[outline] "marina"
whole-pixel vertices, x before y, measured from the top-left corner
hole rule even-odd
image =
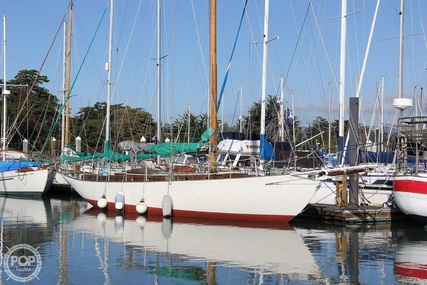
[[[6,75],[7,20],[3,18],[3,81],[1,87],[2,121],[0,163],[0,284],[210,284],[427,284],[427,152],[427,116],[423,115],[422,88],[404,92],[403,74],[416,74],[426,54],[417,47],[426,43],[415,37],[405,44],[412,49],[413,67],[404,71],[404,0],[390,0],[389,5],[370,2],[362,7],[360,3],[347,7],[347,2],[286,1],[262,1],[222,2],[217,6],[217,0],[171,2],[155,1],[125,2],[109,0],[103,5],[70,1],[49,49],[56,49],[62,61],[48,77],[35,69],[18,71],[16,77]],[[374,33],[378,15],[380,35],[392,30],[388,19],[399,20],[399,43],[387,48]],[[83,21],[86,43],[78,42],[80,29],[74,16],[90,18]],[[383,74],[393,75],[398,68],[396,84],[373,79]],[[99,97],[93,107],[76,106],[74,100],[84,98],[90,105],[96,93]],[[357,88],[350,91],[344,84],[357,73]],[[417,8],[410,3],[410,17],[421,16],[423,3]],[[372,41],[375,64],[373,69],[367,64]],[[93,67],[103,64],[106,72],[96,78]],[[218,67],[225,72],[222,87],[218,83]],[[417,78],[409,82],[422,87],[425,81]],[[22,27],[11,9],[14,19],[10,25]],[[391,61],[395,48],[399,48],[399,58]],[[90,74],[91,82],[82,80],[83,73]],[[250,101],[246,117],[241,112]],[[333,90],[338,91],[339,98],[332,99]],[[360,53],[367,44],[362,64]],[[296,34],[290,33],[286,28],[294,26]],[[390,100],[396,88],[399,97]],[[310,124],[304,116],[316,118]],[[383,104],[394,111],[384,112]],[[377,92],[368,91],[375,83]],[[370,123],[365,116],[372,110]],[[336,16],[339,21],[325,21]],[[240,48],[245,41],[250,48]],[[235,114],[240,103],[240,115]]]

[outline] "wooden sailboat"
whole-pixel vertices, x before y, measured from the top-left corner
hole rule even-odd
[[[180,216],[242,220],[252,220],[278,222],[288,222],[301,212],[315,192],[320,182],[314,179],[312,175],[266,175],[262,176],[231,172],[215,172],[215,164],[216,134],[211,135],[216,129],[217,124],[216,113],[216,64],[215,60],[216,44],[215,24],[216,14],[216,1],[210,1],[211,13],[211,100],[210,128],[205,132],[204,139],[210,139],[211,159],[210,171],[206,173],[173,173],[161,172],[151,173],[145,170],[143,173],[125,172],[101,176],[94,174],[75,173],[64,177],[76,191],[93,206],[113,210],[121,209],[127,212]],[[187,147],[188,144],[164,143],[155,146],[159,148],[174,150]],[[110,19],[112,19],[114,1],[111,1],[111,10]],[[267,0],[265,17],[268,17],[268,0]],[[189,144],[200,149],[201,144]],[[268,43],[265,39],[264,46]]]

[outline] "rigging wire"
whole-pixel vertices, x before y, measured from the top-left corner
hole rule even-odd
[[[109,3],[108,3],[104,10],[95,32],[94,36],[93,36],[85,55],[81,64],[77,72],[75,79],[74,79],[66,97],[61,108],[59,113],[55,120],[54,126],[50,129],[48,136],[42,149],[40,153],[42,155],[44,150],[46,147],[52,135],[53,131],[57,124],[60,118],[60,115],[64,110],[66,102],[69,100],[71,92],[80,73],[88,55],[89,51],[91,48],[98,31],[103,20],[105,16]],[[64,19],[65,19],[65,15],[64,14],[64,18],[61,22],[61,26]],[[60,28],[59,26],[57,34],[59,33]]]
[[[50,52],[57,37],[61,29],[63,21],[65,20],[65,13],[63,17],[52,42],[45,57],[39,70],[37,73],[37,75],[28,91],[27,90],[27,95],[20,109],[17,114],[17,115],[15,119],[11,125],[6,136],[7,137],[11,137],[13,131],[12,131],[16,126],[18,119],[24,108],[26,102],[28,101],[32,91],[42,70]],[[10,139],[9,142],[10,144]],[[48,141],[47,139],[46,142]]]
[[[221,104],[222,96],[223,95],[225,86],[227,82],[228,76],[231,66],[232,60],[235,50],[237,42],[240,32],[246,9],[246,8],[248,1],[249,0],[246,0],[244,6],[240,20],[239,25],[235,39],[232,50],[228,65],[227,66],[226,72],[220,92],[217,104],[217,110],[218,110]]]
[[[285,74],[284,81],[286,82],[294,59],[295,57],[296,52],[298,45],[299,47],[299,42],[301,38],[302,33],[305,26],[305,24],[307,20],[311,5],[311,0],[308,5],[300,31],[298,35],[297,41],[295,44],[295,45],[288,68],[287,72]]]

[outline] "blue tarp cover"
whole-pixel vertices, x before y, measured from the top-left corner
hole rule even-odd
[[[26,161],[1,161],[0,164],[0,172],[10,171],[14,170],[18,170],[20,168],[33,167],[37,167],[40,165],[36,162]]]

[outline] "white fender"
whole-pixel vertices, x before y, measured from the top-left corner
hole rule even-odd
[[[170,195],[166,195],[163,197],[162,204],[162,210],[163,216],[168,217],[168,216],[172,216],[173,203],[172,198]]]
[[[97,202],[97,206],[102,209],[103,207],[104,209],[107,205],[107,198],[106,200],[105,195],[103,195]]]
[[[136,205],[136,210],[139,214],[143,214],[147,212],[148,207],[144,201],[144,199],[140,199],[142,200]]]
[[[123,191],[118,191],[115,197],[115,206],[116,210],[121,211],[124,209],[125,201],[125,196]]]
[[[118,233],[123,233],[124,225],[124,223],[123,216],[119,215],[118,214],[115,218],[115,231]]]

